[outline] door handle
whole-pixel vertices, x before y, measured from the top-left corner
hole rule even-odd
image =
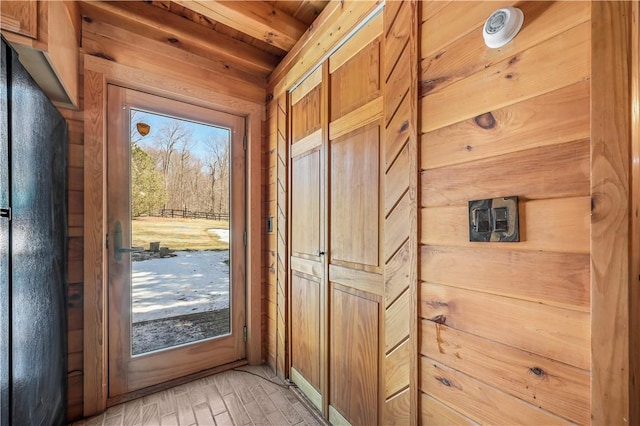
[[[141,247],[137,247],[123,248],[122,245],[122,226],[120,221],[115,221],[114,244],[114,255],[115,261],[122,261],[122,254],[125,253],[143,252],[145,248]]]

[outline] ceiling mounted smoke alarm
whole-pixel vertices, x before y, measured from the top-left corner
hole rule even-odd
[[[521,28],[524,20],[524,14],[520,9],[513,7],[497,9],[486,21],[483,30],[483,36],[486,45],[491,48],[498,48],[504,46],[509,42],[517,35]]]

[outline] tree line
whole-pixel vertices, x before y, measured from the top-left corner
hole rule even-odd
[[[191,130],[181,122],[176,120],[168,120],[160,124],[157,129],[152,129],[147,136],[142,136],[137,128],[140,121],[136,111],[132,111],[130,137],[131,144],[132,192],[132,213],[134,217],[145,215],[155,215],[162,209],[172,209],[216,213],[229,213],[229,173],[230,139],[214,133],[207,140],[196,140]]]

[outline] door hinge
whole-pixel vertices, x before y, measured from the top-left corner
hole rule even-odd
[[[245,343],[247,340],[247,326],[244,326],[243,329],[243,339]]]
[[[12,213],[11,208],[0,208],[0,218],[5,218],[11,221],[12,217]]]
[[[247,234],[246,229],[243,233],[243,242],[244,246],[247,246]]]
[[[105,239],[105,244],[107,250],[109,247],[109,234],[106,234]]]
[[[246,151],[247,149],[247,137],[246,133],[243,137],[243,150]]]

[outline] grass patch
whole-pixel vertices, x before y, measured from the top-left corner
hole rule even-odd
[[[194,219],[143,217],[132,220],[132,232],[133,246],[149,249],[149,242],[160,242],[160,246],[167,247],[172,250],[229,250],[228,242],[221,241],[215,233],[208,231],[212,229],[229,229],[229,222],[203,219]]]

